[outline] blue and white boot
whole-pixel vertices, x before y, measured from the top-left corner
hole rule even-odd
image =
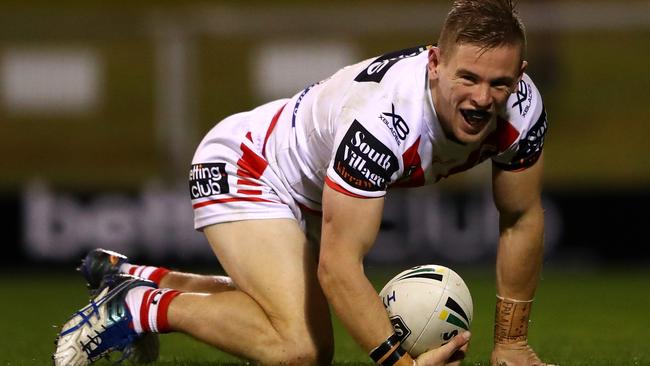
[[[145,354],[151,348],[141,342],[148,342],[147,337],[137,334],[130,325],[132,318],[126,305],[125,298],[129,290],[135,287],[142,286],[157,288],[156,283],[133,276],[121,274],[116,274],[105,278],[97,294],[88,305],[72,315],[64,325],[56,341],[56,350],[52,357],[56,366],[83,366],[88,365],[116,351],[122,352],[122,356],[118,361],[130,359],[136,362],[153,362],[158,356],[157,337],[154,351],[155,355]]]
[[[93,298],[98,292],[103,280],[106,276],[118,274],[120,270],[121,265],[128,262],[128,258],[124,255],[113,251],[100,248],[96,248],[89,251],[77,269],[83,276],[87,283],[87,287],[90,293]]]

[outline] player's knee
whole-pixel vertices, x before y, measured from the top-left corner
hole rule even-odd
[[[280,355],[279,359],[275,360],[274,364],[291,365],[330,365],[333,358],[333,347],[324,347],[311,344],[301,343],[303,344],[296,344],[290,345],[291,349],[287,349]]]
[[[332,361],[334,353],[334,344],[333,339],[317,338],[310,337],[309,335],[304,334],[300,336],[297,335],[290,340],[286,340],[279,345],[278,352],[274,352],[271,359],[263,363],[289,365],[330,365]]]
[[[310,357],[314,360],[314,364],[323,365],[331,365],[333,359],[334,353],[334,342],[331,338],[329,339],[319,339],[317,344],[312,350]]]

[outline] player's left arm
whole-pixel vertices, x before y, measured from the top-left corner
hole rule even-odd
[[[528,346],[527,342],[528,320],[541,269],[543,253],[543,236],[544,220],[541,199],[543,163],[544,163],[543,152],[540,157],[533,165],[522,171],[507,171],[493,165],[493,193],[495,204],[499,212],[499,241],[496,264],[497,306],[495,320],[495,349],[492,356],[493,365],[502,364],[501,361],[508,361],[508,365],[535,365],[539,360]],[[520,349],[513,355],[503,351],[511,346]]]
[[[543,164],[543,153],[533,166],[522,171],[509,171],[493,166],[493,195],[495,204],[499,212],[499,242],[496,267],[497,273],[497,294],[503,297],[526,300],[533,299],[541,266],[543,250],[543,235],[544,221],[541,200]]]
[[[348,196],[325,185],[323,195],[323,222],[318,272],[321,287],[333,309],[352,336],[359,344],[378,364],[400,366],[441,366],[458,356],[463,357],[469,340],[469,333],[463,333],[444,346],[421,354],[415,362],[399,345],[394,339],[395,333],[384,307],[375,289],[364,273],[363,258],[373,245],[379,229],[383,208],[384,197],[360,199]]]
[[[358,343],[367,351],[381,343],[394,332],[375,289],[365,276],[363,262],[364,257],[373,245],[380,226],[383,208],[384,198],[355,198],[339,192],[325,185],[323,193],[323,221],[318,274],[321,285],[333,309]]]

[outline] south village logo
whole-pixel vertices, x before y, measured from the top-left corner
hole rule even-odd
[[[355,120],[350,127],[338,148],[335,158],[334,167],[339,176],[350,185],[356,188],[367,191],[376,191],[385,190],[388,182],[391,176],[398,168],[398,162],[396,157],[389,148],[382,143],[363,127],[359,122]]]

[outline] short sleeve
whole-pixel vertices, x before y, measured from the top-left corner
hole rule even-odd
[[[513,94],[509,100],[509,110],[511,123],[519,132],[518,138],[508,148],[501,152],[492,159],[494,165],[503,170],[514,171],[526,169],[534,165],[541,155],[543,148],[548,127],[547,114],[542,102],[540,94],[528,76],[526,75],[521,81],[517,92]]]

